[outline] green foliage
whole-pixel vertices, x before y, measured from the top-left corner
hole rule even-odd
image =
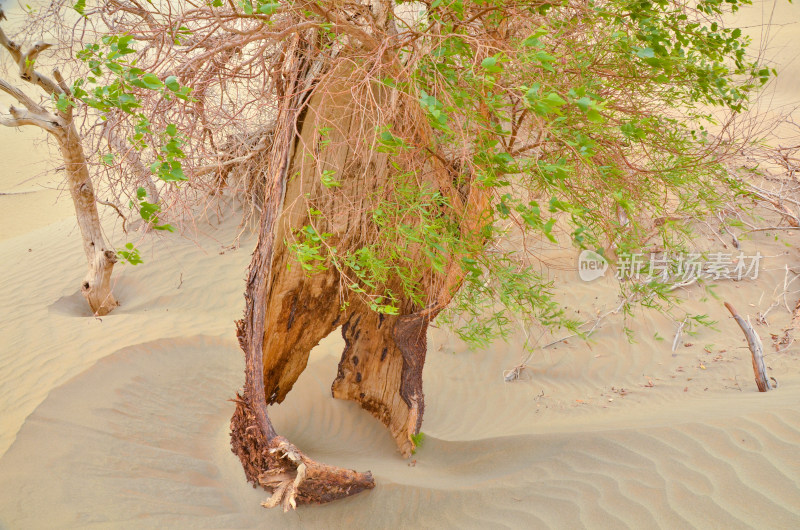
[[[182,148],[186,140],[175,124],[168,124],[160,134],[153,131],[150,120],[140,109],[142,105],[136,90],[157,91],[165,101],[176,98],[186,101],[192,101],[190,88],[180,84],[176,76],[168,76],[163,80],[154,73],[144,71],[136,66],[136,60],[128,60],[136,54],[134,37],[130,35],[104,35],[98,43],[88,44],[75,55],[89,68],[89,76],[76,79],[73,83],[71,96],[62,94],[53,100],[56,108],[63,113],[80,102],[100,112],[102,120],[110,112],[119,111],[132,117],[134,121],[133,135],[127,139],[135,149],[141,151],[150,147],[149,139],[159,138],[154,161],[149,168],[162,181],[175,183],[187,180],[181,162],[185,155]],[[175,231],[172,225],[160,223],[157,213],[161,211],[160,205],[146,202],[144,189],[137,189],[137,208],[143,218],[157,230]],[[114,164],[114,154],[107,153],[100,156],[103,164],[110,166]],[[77,2],[74,8],[83,14],[85,3]],[[178,29],[178,35],[186,35],[188,30],[182,27]]]
[[[137,248],[130,242],[126,244],[124,249],[118,249],[117,254],[123,261],[135,266],[143,262],[143,261]]]
[[[185,158],[185,155],[181,148],[185,141],[178,132],[177,127],[173,124],[169,124],[162,136],[161,152],[157,156],[158,161],[151,164],[151,171],[157,175],[160,179],[166,182],[174,182],[187,180],[182,168],[182,165],[179,159]]]
[[[72,88],[74,100],[61,95],[55,103],[58,109],[63,112],[77,100],[101,112],[101,117],[113,110],[118,110],[135,118],[134,135],[128,140],[138,151],[150,147],[146,139],[158,136],[161,141],[156,155],[157,161],[151,165],[151,171],[165,182],[178,182],[186,179],[180,160],[186,156],[180,147],[186,142],[175,125],[170,123],[159,136],[152,130],[150,121],[144,113],[137,110],[142,105],[135,93],[137,89],[159,92],[164,100],[170,101],[173,97],[187,101],[191,100],[191,89],[180,84],[175,76],[168,76],[163,81],[154,73],[146,72],[135,66],[136,60],[128,61],[126,57],[136,53],[133,37],[129,35],[107,35],[101,38],[101,43],[87,44],[76,56],[88,65],[90,75],[83,79],[76,79]]]
[[[303,269],[309,273],[314,271],[323,270],[326,268],[324,264],[326,260],[322,253],[323,241],[331,234],[319,234],[313,227],[309,225],[300,230],[297,240],[290,244],[289,248]]]
[[[174,232],[174,227],[170,224],[161,224],[157,213],[161,212],[161,208],[159,204],[155,203],[146,202],[146,191],[142,186],[137,189],[137,204],[130,200],[130,207],[136,207],[138,210],[142,219],[151,224],[151,227],[156,230]]]
[[[697,218],[719,206],[725,198],[740,192],[724,166],[726,148],[709,134],[715,108],[733,115],[745,109],[750,96],[775,73],[747,58],[748,39],[737,29],[723,27],[721,14],[751,3],[747,0],[700,0],[691,6],[669,1],[610,0],[606,2],[514,4],[497,0],[433,0],[420,27],[420,49],[405,48],[403,69],[382,71],[379,83],[419,106],[431,133],[424,139],[403,137],[402,128],[381,121],[374,138],[380,151],[388,153],[395,170],[387,184],[367,199],[373,230],[356,249],[338,249],[331,242],[309,239],[306,233],[292,248],[307,272],[334,266],[346,277],[350,290],[369,299],[377,311],[398,312],[404,299],[421,308],[430,303],[431,276],[444,278],[455,263],[464,276],[450,309],[442,318],[457,325],[460,335],[474,344],[485,344],[514,330],[513,314],[549,327],[577,327],[553,301],[553,286],[536,265],[536,249],[565,244],[594,249],[613,248],[617,255],[640,250],[654,227],[666,249],[680,249],[692,237],[685,223],[666,221],[653,227],[652,219]],[[424,183],[422,167],[430,167],[434,156],[442,160],[463,202],[469,193],[487,198],[485,211],[471,211],[452,195]],[[625,298],[655,308],[671,303],[670,285],[623,283]],[[320,177],[325,188],[339,188],[333,172],[324,171]],[[413,170],[405,162],[422,152],[433,154]]]
[[[421,447],[423,443],[426,435],[422,432],[417,433],[419,434],[414,434],[410,436],[412,442],[414,447],[411,454],[416,454],[416,451]]]
[[[340,187],[341,183],[335,178],[336,172],[332,170],[325,170],[321,173],[320,178],[322,183],[326,188]]]

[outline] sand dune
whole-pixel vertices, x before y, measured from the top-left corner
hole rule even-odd
[[[626,342],[617,316],[608,320],[589,344],[572,339],[533,358],[521,381],[505,384],[501,373],[520,361],[520,339],[482,351],[469,351],[443,330],[433,330],[426,379],[425,443],[411,462],[400,458],[386,430],[355,405],[331,399],[329,389],[343,344],[337,333],[325,339],[312,354],[310,365],[285,403],[273,409],[276,428],[314,458],[335,465],[372,470],[379,487],[344,501],[285,514],[259,507],[266,494],[247,485],[238,462],[229,449],[227,431],[233,396],[243,381],[243,364],[231,323],[241,313],[241,279],[249,257],[245,248],[220,254],[220,242],[235,233],[235,222],[226,222],[198,245],[178,238],[165,238],[146,250],[147,264],[120,268],[117,290],[123,306],[102,320],[87,318],[76,289],[82,268],[70,219],[0,244],[1,254],[18,258],[6,266],[0,309],[4,315],[0,404],[4,412],[0,464],[0,521],[9,528],[164,527],[244,528],[257,526],[320,527],[578,527],[709,527],[796,526],[800,519],[800,467],[795,456],[800,442],[799,347],[768,355],[768,365],[782,387],[768,394],[756,393],[744,340],[717,300],[700,301],[700,289],[688,291],[689,302],[710,311],[720,330],[702,329],[671,354],[674,324],[663,316],[640,312],[634,324],[639,343]],[[766,236],[747,244],[772,257],[758,282],[720,283],[719,296],[752,313],[772,303],[766,297],[757,304],[759,294],[782,282],[784,264],[798,260],[797,250]],[[569,306],[587,315],[615,300],[611,280],[584,284],[564,271]],[[785,326],[790,315],[777,312],[769,329]],[[65,256],[57,265],[38,256]],[[669,340],[655,340],[655,330]]]
[[[687,308],[717,321],[715,328],[699,328],[671,351],[677,323],[662,315],[639,309],[629,322],[637,342],[626,340],[620,315],[609,317],[588,343],[573,338],[535,354],[517,382],[504,383],[502,373],[521,362],[523,336],[482,351],[470,351],[444,329],[431,329],[424,385],[426,400],[423,446],[411,460],[401,458],[385,428],[354,404],[331,399],[330,388],[344,341],[334,332],[313,351],[308,367],[284,403],[270,411],[277,429],[311,457],[330,464],[374,472],[376,489],[324,506],[301,507],[288,515],[259,507],[267,494],[246,484],[239,462],[229,449],[228,430],[233,397],[243,382],[243,357],[235,341],[233,321],[243,312],[243,280],[254,240],[245,235],[238,250],[228,248],[238,233],[234,216],[218,225],[203,224],[197,240],[148,236],[141,245],[145,265],[117,267],[115,293],[123,305],[102,320],[91,317],[77,288],[86,267],[69,200],[58,200],[58,174],[47,173],[31,159],[31,136],[0,128],[0,157],[8,162],[0,178],[0,462],[0,528],[360,528],[375,527],[470,528],[537,527],[800,528],[800,342],[777,352],[769,339],[788,325],[790,316],[779,297],[787,269],[800,263],[797,233],[756,233],[741,249],[749,256],[759,250],[765,257],[758,279],[719,283],[712,295],[695,285],[682,292]],[[576,317],[589,319],[616,306],[616,281],[580,282],[574,269],[576,253],[560,250],[551,257],[568,268],[548,271],[561,285],[558,296]],[[744,337],[722,306],[723,299],[752,317],[779,302],[756,328],[764,341],[768,368],[781,387],[766,394],[757,393]],[[796,25],[776,31],[766,50],[787,69],[765,105],[777,112],[799,102]],[[743,12],[746,20],[759,23],[772,4],[762,2]],[[780,4],[776,17],[785,23],[800,19],[798,6]],[[707,236],[697,245],[723,250],[717,237]],[[108,224],[114,243],[126,240]],[[799,295],[793,292],[786,301],[792,307]]]

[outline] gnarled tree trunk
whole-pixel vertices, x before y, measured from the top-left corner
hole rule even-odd
[[[246,304],[244,319],[237,323],[239,342],[245,354],[246,367],[243,397],[239,396],[231,424],[232,448],[242,462],[248,480],[272,491],[272,496],[264,505],[270,507],[281,504],[286,511],[300,503],[323,503],[374,487],[372,475],[319,464],[309,459],[275,432],[267,412],[267,403],[274,403],[279,393],[284,396],[305,367],[310,349],[333,328],[328,322],[337,311],[330,307],[336,286],[320,276],[314,282],[291,281],[292,289],[286,290],[280,279],[286,250],[277,234],[278,218],[284,209],[284,201],[295,150],[297,128],[301,128],[300,110],[305,104],[306,92],[305,81],[312,64],[304,54],[308,49],[298,36],[288,48],[287,58],[279,73],[278,89],[281,100],[276,131],[267,169],[267,184],[261,218],[258,242],[251,262],[245,294]],[[319,320],[313,319],[312,314],[319,314]],[[297,269],[286,274],[299,274]]]
[[[65,168],[71,197],[73,201],[89,269],[81,287],[81,291],[93,312],[100,316],[107,314],[119,304],[113,296],[111,285],[111,274],[117,259],[115,251],[107,246],[102,231],[92,182],[79,136],[73,124],[69,123],[55,133],[65,164]]]
[[[267,405],[282,402],[307,364],[311,348],[340,326],[346,344],[332,386],[332,396],[354,401],[388,427],[402,455],[411,456],[424,414],[422,375],[426,352],[428,325],[448,303],[464,278],[460,263],[449,263],[443,275],[424,270],[418,282],[429,303],[423,308],[406,297],[399,279],[389,280],[388,286],[400,299],[398,315],[376,313],[364,299],[345,286],[354,282],[342,264],[308,274],[298,263],[289,246],[299,229],[311,225],[317,234],[328,234],[323,244],[351,251],[372,243],[378,230],[370,211],[373,199],[395,186],[398,171],[413,174],[417,186],[440,191],[450,202],[464,232],[474,230],[485,209],[486,197],[468,187],[456,191],[454,170],[427,149],[432,130],[418,102],[384,85],[356,65],[343,61],[324,73],[315,67],[324,53],[297,37],[284,54],[277,85],[280,104],[267,174],[268,182],[257,247],[250,266],[244,319],[238,323],[238,336],[246,358],[246,383],[231,424],[233,449],[242,461],[248,479],[274,492],[267,506],[282,503],[286,510],[297,502],[324,502],[373,487],[371,475],[315,464],[278,436],[268,418]],[[421,147],[391,156],[377,148],[378,125],[393,123],[392,133]],[[312,469],[326,487],[312,491],[306,483]],[[338,183],[331,186],[323,177],[333,172]],[[289,450],[296,456],[276,459],[268,455],[287,455]]]
[[[437,311],[422,312],[409,301],[403,302],[400,315],[382,315],[370,309],[362,300],[340,287],[344,279],[334,266],[308,275],[295,261],[287,245],[296,230],[313,222],[317,231],[333,234],[329,244],[342,248],[358,248],[372,229],[369,213],[358,202],[379,191],[391,175],[388,156],[373,149],[375,127],[356,103],[370,100],[388,104],[389,94],[385,88],[368,87],[370,97],[354,97],[343,70],[337,82],[330,83],[305,100],[306,94],[297,89],[300,79],[286,83],[276,131],[268,173],[270,183],[262,215],[258,244],[252,259],[246,293],[246,311],[237,331],[247,364],[244,395],[239,397],[231,426],[234,452],[240,457],[249,480],[274,491],[268,505],[293,506],[295,502],[324,502],[374,486],[370,475],[314,464],[275,433],[266,411],[267,404],[281,403],[306,366],[311,348],[339,326],[346,344],[332,388],[334,397],[356,401],[389,428],[402,454],[409,457],[414,447],[412,436],[419,433],[423,413],[422,372],[425,357],[427,324]],[[325,170],[335,170],[341,186],[329,189],[322,185],[320,177]],[[308,489],[309,472],[324,476],[325,487],[315,492]],[[310,219],[308,199],[326,215]],[[284,454],[295,452],[297,457],[275,458],[269,455]],[[305,464],[305,474],[300,472],[299,460]],[[329,131],[323,138],[319,133],[323,128]]]

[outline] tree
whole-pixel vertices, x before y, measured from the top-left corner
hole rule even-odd
[[[72,198],[88,264],[88,272],[81,286],[81,291],[94,314],[100,316],[106,315],[118,305],[111,288],[111,274],[117,259],[116,252],[107,245],[100,222],[92,179],[89,173],[80,135],[73,120],[72,106],[59,106],[58,102],[71,97],[71,92],[58,69],[54,70],[52,79],[35,70],[35,62],[39,54],[52,46],[41,41],[34,44],[28,51],[23,53],[20,45],[8,39],[0,28],[0,44],[9,54],[19,69],[20,78],[43,91],[54,103],[53,108],[49,110],[6,81],[0,78],[0,89],[14,98],[24,109],[11,105],[8,116],[0,116],[0,124],[10,127],[29,125],[44,129],[56,139],[65,164],[66,181]],[[4,20],[5,16],[0,8],[0,20]]]
[[[740,187],[724,166],[747,139],[732,132],[751,92],[772,75],[746,55],[746,38],[721,24],[722,9],[736,10],[744,1],[701,0],[691,6],[679,2],[440,0],[426,2],[249,0],[175,5],[116,0],[78,9],[111,52],[101,57],[99,45],[85,41],[81,54],[96,79],[105,74],[134,98],[141,112],[113,120],[120,131],[165,130],[179,140],[185,186],[172,190],[183,197],[201,190],[243,196],[260,214],[258,242],[248,274],[245,316],[237,327],[246,362],[246,381],[231,423],[233,447],[250,481],[273,491],[269,506],[329,501],[373,486],[371,475],[316,464],[274,431],[266,406],[283,400],[306,365],[311,347],[339,327],[346,344],[332,388],[334,397],[354,400],[388,427],[404,456],[413,453],[425,410],[422,383],[427,327],[436,318],[454,322],[462,337],[480,345],[510,332],[513,316],[548,327],[575,327],[551,298],[549,282],[536,271],[537,251],[543,240],[594,249],[611,259],[660,235],[662,248],[681,248],[690,219],[704,215]],[[154,171],[172,174],[174,160],[154,141],[136,147]],[[642,303],[655,304],[668,298],[663,283],[624,286]],[[121,38],[137,64],[135,72],[112,57]],[[184,95],[166,102],[153,87]]]

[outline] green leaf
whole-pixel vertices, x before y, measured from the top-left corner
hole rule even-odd
[[[421,447],[425,439],[425,435],[422,431],[417,434],[411,435],[410,437],[414,447],[412,450],[412,454],[415,454],[417,449]]]
[[[637,50],[636,55],[641,58],[654,58],[655,54],[653,49],[648,47],[649,48],[644,48]]]
[[[67,112],[67,111],[70,106],[74,106],[74,103],[65,94],[61,93],[58,97],[55,103],[56,107],[59,111],[63,113]]]
[[[485,70],[490,73],[497,73],[503,70],[501,65],[500,65],[496,56],[491,56],[493,57],[488,57],[484,59],[481,63],[481,67]]]
[[[164,83],[160,80],[158,76],[152,73],[145,73],[140,79],[146,88],[155,90],[161,88]]]
[[[332,170],[325,170],[320,174],[320,179],[323,185],[327,188],[341,187],[341,183],[335,177],[336,172]]]
[[[167,88],[173,92],[180,92],[181,86],[177,79],[173,74],[165,79],[164,83]]]
[[[276,3],[267,3],[259,6],[258,9],[259,12],[266,15],[271,15],[275,13],[280,8],[280,4]]]
[[[116,102],[116,106],[122,110],[127,113],[132,113],[132,110],[140,106],[139,100],[134,96],[130,94],[120,94]]]
[[[73,5],[73,9],[79,13],[79,14],[84,15],[84,13],[86,5],[86,0],[77,0],[77,2]]]
[[[151,203],[145,201],[141,201],[139,211],[141,216],[144,220],[149,221],[160,211],[160,205]],[[156,218],[153,220],[157,220],[157,216]]]
[[[561,106],[567,102],[562,98],[555,92],[551,92],[546,96],[545,100],[555,106]]]
[[[583,112],[587,112],[591,106],[592,102],[591,98],[587,97],[583,97],[575,101],[575,103]]]
[[[177,167],[172,167],[169,172],[163,175],[159,175],[161,179],[168,182],[183,181],[188,180],[184,173],[179,163]]]
[[[592,107],[587,112],[587,117],[590,122],[595,123],[601,123],[605,120],[600,113],[596,108]]]

